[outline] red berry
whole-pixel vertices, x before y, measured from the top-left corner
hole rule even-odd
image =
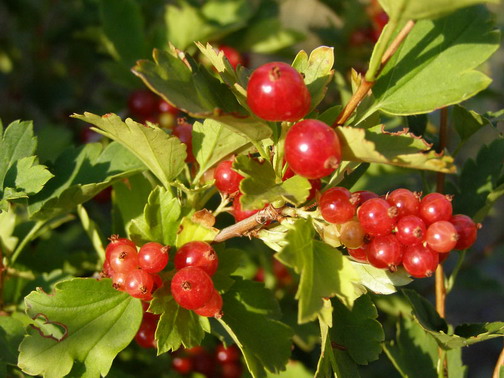
[[[263,65],[256,69],[250,77],[247,88],[247,102],[253,113],[259,117],[269,121],[286,121],[293,122],[302,118],[308,113],[311,103],[311,96],[301,74],[288,64],[279,62],[272,62]]]
[[[147,90],[138,90],[131,93],[128,99],[128,107],[131,114],[135,117],[142,118],[142,119],[148,117],[157,112],[158,99],[155,94]]]
[[[255,214],[260,211],[260,209],[252,210],[243,210],[240,203],[240,199],[242,195],[240,192],[233,200],[232,213],[234,217],[236,222],[238,222],[247,218]]]
[[[148,348],[156,348],[155,333],[156,329],[159,318],[159,316],[154,314],[148,313],[144,313],[141,325],[135,336],[135,340],[141,347]]]
[[[357,220],[351,220],[341,225],[340,236],[340,242],[346,247],[350,249],[358,248],[364,244],[365,233],[361,225]]]
[[[183,375],[188,374],[193,370],[192,362],[190,358],[184,357],[176,356],[172,358],[172,362],[171,363],[173,370]]]
[[[216,348],[216,359],[221,363],[227,363],[236,362],[240,360],[240,356],[241,354],[239,348],[235,345],[231,345],[227,347],[226,348],[223,344],[219,344]]]
[[[195,313],[201,316],[208,317],[213,317],[220,318],[222,315],[222,311],[223,301],[221,296],[218,291],[214,289],[213,295],[207,303],[202,307],[194,310]]]
[[[152,242],[148,242],[141,247],[138,253],[138,264],[140,268],[149,273],[157,273],[164,269],[168,262],[169,257],[168,252],[169,247],[161,245],[160,243]]]
[[[356,209],[355,205],[351,201],[351,193],[346,188],[340,187],[335,187],[329,189],[321,195],[319,202],[319,206],[322,217],[328,222],[339,224],[344,223],[350,220],[354,217]]]
[[[126,238],[120,238],[119,235],[114,234],[109,238],[110,242],[107,246],[106,249],[105,253],[107,261],[108,260],[110,260],[110,254],[113,249],[119,245],[128,245],[135,249],[137,248],[134,242]]]
[[[320,121],[311,119],[307,119],[297,123],[288,130],[285,141],[285,158],[291,169],[298,175],[311,179],[316,179],[324,177],[333,172],[338,166],[341,160],[341,149],[339,139],[335,131],[326,124]]]
[[[402,263],[406,271],[412,276],[418,278],[430,277],[435,271],[439,262],[439,254],[427,246],[417,244],[405,248],[404,251]]]
[[[367,258],[368,248],[369,250],[369,245],[370,244],[366,243],[360,247],[353,249],[347,249],[350,256],[357,261],[366,263],[368,262]]]
[[[420,203],[419,196],[407,189],[401,189],[397,189],[388,194],[386,198],[389,203],[397,208],[398,213],[398,217],[402,217],[408,215],[417,215],[418,213]]]
[[[215,361],[212,355],[208,352],[203,350],[203,352],[192,356],[193,370],[196,372],[201,374],[206,377],[213,377],[215,372]]]
[[[208,243],[201,241],[193,241],[185,244],[180,248],[178,250],[174,259],[175,268],[178,270],[190,266],[198,267],[204,270],[207,274],[211,276],[216,272],[218,265],[218,258],[215,251]]]
[[[368,200],[374,198],[379,198],[379,197],[376,193],[368,191],[357,191],[352,194],[357,198],[356,206],[358,207]]]
[[[228,363],[222,364],[221,369],[221,378],[238,378],[242,376],[242,372],[243,370],[242,366],[240,362],[230,362],[232,363]]]
[[[170,103],[163,99],[159,99],[158,105],[158,109],[159,113],[169,113],[175,117],[177,117],[180,113],[179,109],[172,105]]]
[[[375,237],[370,243],[367,255],[367,259],[371,265],[377,268],[387,268],[392,271],[395,271],[402,261],[403,250],[401,245],[394,235],[390,234],[388,235]]]
[[[112,286],[117,290],[121,291],[125,291],[125,281],[127,274],[127,273],[117,272],[116,272],[111,275],[112,280]]]
[[[424,197],[421,201],[419,209],[419,215],[424,221],[428,225],[435,222],[440,221],[447,221],[451,218],[452,214],[452,207],[451,200],[445,195],[438,193],[430,193]]]
[[[218,47],[218,50],[223,52],[225,57],[226,57],[233,68],[234,68],[235,70],[238,65],[239,64],[243,66],[245,65],[244,62],[245,62],[242,55],[237,50],[232,47],[226,45],[222,45]]]
[[[127,273],[137,268],[138,266],[138,256],[137,252],[136,247],[134,248],[127,244],[117,244],[114,248],[110,250],[109,260],[111,269],[116,273],[122,272],[123,273]]]
[[[211,298],[214,292],[214,288],[212,280],[206,272],[200,268],[196,267],[186,267],[175,273],[171,282],[171,292],[176,302],[182,307],[189,310],[194,310],[203,307]]]
[[[111,277],[113,274],[114,273],[111,267],[110,268],[110,263],[108,259],[106,259],[103,264],[101,275],[103,277]]]
[[[457,245],[456,243],[455,249],[462,250],[466,249],[472,246],[476,240],[477,236],[478,225],[469,217],[462,214],[458,214],[451,217],[450,221],[454,226],[457,232],[458,236]]]
[[[232,169],[233,162],[229,160],[225,160],[218,164],[214,171],[215,185],[221,193],[232,194],[238,191],[240,182],[245,178]]]
[[[387,201],[381,198],[373,198],[363,203],[359,208],[357,212],[358,218],[365,232],[372,236],[377,236],[386,235],[391,233],[396,223],[397,209],[389,204]]]
[[[427,230],[425,239],[430,248],[440,253],[445,253],[450,251],[455,248],[458,239],[458,235],[456,230],[452,223],[445,221],[437,221],[429,226]]]
[[[186,145],[186,151],[187,155],[185,161],[188,162],[195,162],[195,158],[193,154],[192,147],[192,125],[186,122],[184,118],[179,118],[177,122],[177,126],[173,130],[173,135],[177,137],[180,141]]]
[[[423,242],[426,231],[426,227],[422,219],[416,216],[412,215],[407,215],[400,218],[397,223],[397,229],[396,236],[399,241],[404,245],[410,245],[419,244]]]
[[[133,297],[138,298],[144,300],[150,300],[152,297],[152,293],[154,284],[154,280],[152,275],[140,269],[135,269],[127,274],[125,280],[124,287],[125,285],[125,291]]]

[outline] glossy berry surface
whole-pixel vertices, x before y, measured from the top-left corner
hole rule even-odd
[[[156,348],[155,333],[159,318],[159,316],[151,313],[144,313],[141,325],[135,336],[135,340],[140,347],[149,348]]]
[[[407,215],[400,218],[397,223],[397,231],[395,235],[400,242],[404,245],[413,245],[422,243],[426,232],[426,228],[425,224],[422,219],[414,215]]]
[[[357,199],[356,204],[357,208],[358,207],[368,200],[374,198],[379,198],[378,194],[368,191],[363,190],[365,191],[358,191],[354,192],[352,196],[356,198]]]
[[[168,102],[161,98],[158,102],[158,109],[159,113],[170,113],[172,116],[177,117],[180,113],[179,109],[172,105]]]
[[[288,130],[285,141],[285,158],[291,169],[298,175],[311,179],[316,179],[324,177],[333,172],[338,166],[341,160],[341,149],[339,139],[335,131],[326,124],[320,121],[311,119],[307,119],[297,123]]]
[[[138,253],[138,264],[140,268],[149,273],[157,273],[164,269],[168,262],[169,257],[168,252],[168,247],[164,246],[159,243],[155,242],[148,242],[141,247]]]
[[[127,244],[119,244],[114,247],[110,252],[109,259],[110,267],[113,271],[117,273],[121,272],[126,273],[132,271],[138,267],[138,256],[136,248],[134,248]]]
[[[185,244],[180,248],[178,249],[174,259],[175,268],[179,270],[189,266],[199,267],[211,276],[216,272],[218,265],[218,258],[215,251],[208,243],[201,241],[193,241]]]
[[[177,137],[180,141],[186,145],[186,151],[187,155],[185,161],[189,163],[195,162],[195,158],[193,154],[192,147],[192,125],[186,122],[182,118],[177,121],[177,125],[173,128],[173,135]]]
[[[209,317],[222,317],[221,313],[223,304],[223,301],[221,296],[216,289],[213,294],[209,301],[202,307],[193,311],[200,316]]]
[[[113,235],[109,238],[110,242],[107,246],[105,253],[107,261],[108,259],[109,261],[111,252],[118,246],[121,245],[128,245],[136,250],[136,246],[134,242],[126,238],[121,238],[117,235]]]
[[[391,271],[395,271],[402,261],[403,250],[401,245],[394,235],[390,234],[391,235],[379,236],[374,238],[370,243],[367,255],[367,258],[370,264],[377,268],[387,268]]]
[[[445,253],[450,251],[455,248],[458,239],[458,235],[456,230],[454,226],[450,222],[446,221],[437,221],[429,226],[427,230],[425,239],[430,248],[440,253]]]
[[[411,276],[418,278],[430,277],[435,271],[439,262],[439,254],[428,247],[419,244],[411,246],[405,248],[402,262],[405,269]]]
[[[292,122],[297,121],[304,117],[309,111],[311,103],[311,96],[301,74],[288,64],[280,62],[271,62],[261,66],[254,71],[250,77],[247,87],[247,102],[253,113],[263,119],[270,121],[287,121]]]
[[[435,222],[440,221],[447,221],[451,218],[452,214],[452,205],[450,199],[445,195],[438,193],[431,193],[422,198],[419,209],[419,215],[424,221],[428,225]]]
[[[386,198],[389,203],[397,208],[398,213],[398,217],[402,217],[408,215],[417,215],[418,213],[420,203],[419,196],[407,189],[400,188],[395,190],[388,194]]]
[[[396,222],[397,209],[389,204],[387,201],[381,198],[373,198],[363,203],[359,208],[357,212],[358,218],[365,232],[370,235],[375,236],[380,236],[390,234],[395,226]]]
[[[127,274],[125,278],[124,287],[125,285],[125,291],[133,297],[145,300],[150,300],[152,297],[152,293],[154,284],[154,280],[152,275],[140,269],[135,269]]]
[[[175,356],[174,356],[171,363],[172,369],[179,373],[183,375],[189,374],[193,369],[193,367],[191,359],[187,357]]]
[[[360,248],[350,249],[349,247],[348,251],[349,255],[355,259],[357,261],[366,263],[368,262],[367,257],[368,250],[369,248],[369,244],[363,244]]]
[[[452,223],[455,228],[458,235],[458,239],[456,244],[455,249],[462,250],[466,249],[472,246],[477,238],[477,234],[478,226],[471,218],[466,215],[460,214],[451,216],[450,223]]]
[[[131,93],[129,97],[127,102],[129,110],[132,116],[140,118],[145,118],[150,116],[157,111],[158,101],[158,97],[153,93],[147,90],[138,90]]]
[[[212,280],[206,272],[200,268],[196,267],[186,267],[176,272],[171,281],[171,292],[176,302],[182,307],[189,310],[194,310],[203,307],[211,298],[214,292],[214,288]]]
[[[235,345],[231,345],[227,347],[226,348],[223,344],[219,344],[216,348],[216,359],[221,363],[226,363],[235,362],[240,360],[240,356],[241,354],[239,348]]]
[[[355,205],[351,201],[351,193],[346,188],[340,187],[335,187],[329,189],[320,196],[319,203],[319,208],[322,216],[327,222],[339,224],[344,223],[350,220],[354,217],[356,209]]]
[[[349,249],[355,249],[361,247],[364,243],[365,233],[362,227],[358,221],[354,220],[351,220],[341,225],[340,236],[340,241],[343,245]]]
[[[226,160],[219,163],[215,169],[214,172],[215,185],[220,192],[227,194],[232,194],[238,191],[240,182],[245,178],[232,169],[233,162],[229,160]]]

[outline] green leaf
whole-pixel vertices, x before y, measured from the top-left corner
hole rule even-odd
[[[392,17],[396,19],[408,20],[410,19],[417,20],[429,18],[437,18],[462,8],[477,4],[488,3],[498,3],[500,0],[425,0],[421,1],[413,0],[379,0],[380,4],[387,13]]]
[[[52,169],[55,176],[40,192],[30,198],[28,209],[30,215],[40,219],[46,219],[72,211],[75,206],[88,200],[116,181],[145,169],[144,165],[130,153],[120,145],[116,143],[112,143],[105,148],[100,144],[88,144],[79,148],[69,148],[57,159]]]
[[[450,191],[455,194],[453,201],[453,206],[456,213],[462,213],[474,218],[478,222],[482,221],[488,212],[492,209],[493,205],[498,198],[504,194],[504,185],[503,181],[504,171],[503,167],[504,159],[504,138],[499,137],[490,144],[482,146],[477,155],[476,159],[468,159],[465,163],[458,179],[457,187],[450,185]]]
[[[195,157],[199,165],[199,170],[195,180],[196,181],[211,167],[229,155],[244,147],[249,143],[248,139],[234,132],[223,124],[215,120],[207,119],[202,123],[196,121],[193,126],[193,133],[192,144]]]
[[[52,296],[42,292],[33,292],[25,298],[26,310],[29,316],[39,321],[39,329],[29,328],[29,333],[21,343],[18,365],[26,374],[59,377],[69,374],[75,361],[85,365],[86,376],[105,376],[108,372],[115,356],[131,342],[141,322],[142,312],[140,301],[126,294],[113,289],[109,279],[98,280],[92,279],[75,279],[58,283]]]
[[[299,361],[294,360],[290,360],[286,366],[286,370],[278,374],[274,374],[268,373],[267,376],[269,378],[309,378],[313,377],[313,373],[309,371],[307,367],[305,367],[303,363]]]
[[[273,202],[281,198],[295,205],[305,202],[311,188],[311,185],[307,179],[297,175],[284,181],[277,183],[278,179],[270,162],[266,161],[260,162],[252,158],[245,156],[238,156],[233,164],[233,169],[246,178],[240,182],[240,190],[243,194],[240,199],[241,203],[243,209],[256,209],[261,208],[268,203]]]
[[[104,32],[108,40],[112,45],[124,65],[130,68],[137,59],[144,58],[147,54],[147,50],[143,19],[139,3],[133,0],[100,0],[100,14]]]
[[[195,221],[188,217],[184,217],[180,225],[180,229],[178,231],[175,244],[177,248],[191,241],[195,241],[196,240],[201,241],[212,242],[215,238],[219,231],[217,228],[209,227],[201,223]]]
[[[413,281],[408,275],[405,270],[401,268],[393,273],[387,270],[375,268],[369,264],[351,261],[353,267],[360,277],[359,283],[363,285],[374,293],[379,294],[391,294],[397,291],[395,286],[403,286],[408,284]]]
[[[488,77],[474,69],[489,58],[499,47],[499,33],[495,30],[488,11],[483,6],[464,9],[435,21],[427,20],[419,21],[385,67],[373,88],[373,94],[377,100],[367,112],[367,116],[379,110],[389,114],[404,115],[427,113],[439,108],[464,101],[487,87],[491,81]],[[424,2],[411,1],[410,4],[424,4]]]
[[[452,123],[455,129],[461,140],[461,143],[465,143],[471,136],[482,128],[488,125],[491,125],[490,121],[483,116],[471,110],[469,110],[459,105],[453,106],[452,117]]]
[[[206,332],[210,332],[209,318],[201,317],[192,311],[181,308],[175,301],[171,295],[170,288],[166,285],[155,291],[153,298],[149,307],[150,312],[161,315],[157,327],[155,337],[158,349],[158,355],[170,351],[175,351],[182,345],[187,348],[200,345]]]
[[[498,337],[504,337],[504,322],[493,322],[491,323],[464,324],[456,327],[453,335],[449,335],[444,332],[440,331],[439,332],[421,324],[427,332],[435,338],[441,348],[449,350],[459,348]]]
[[[403,289],[402,291],[411,305],[414,315],[419,322],[424,328],[428,328],[433,330],[437,330],[445,332],[448,332],[448,327],[444,319],[440,317],[433,305],[425,298],[419,295],[416,291],[409,289]]]
[[[170,182],[180,174],[184,167],[184,161],[186,156],[185,149],[185,145],[177,138],[169,135],[160,128],[152,127],[147,127],[128,118],[124,123],[116,114],[108,114],[101,117],[87,112],[82,115],[74,114],[73,117],[94,125],[99,128],[94,130],[116,141],[125,147],[141,161],[160,181],[168,189]]]
[[[21,321],[9,316],[0,316],[0,363],[4,362],[13,365],[17,364],[18,347],[22,340],[25,332],[25,327]]]
[[[275,17],[273,18],[269,18],[259,19],[248,26],[242,39],[240,42],[240,46],[243,51],[249,51],[262,54],[270,54],[294,45],[304,39],[305,35],[302,33],[293,29],[288,29],[284,28],[280,19]]]
[[[280,252],[275,255],[280,261],[294,269],[301,277],[296,297],[299,301],[298,308],[298,323],[305,323],[316,319],[323,306],[323,298],[337,296],[350,308],[357,296],[352,281],[358,281],[358,276],[348,259],[343,257],[340,251],[329,246],[322,242],[314,240],[314,230],[309,220],[299,219],[290,229],[285,239],[288,243]]]
[[[223,316],[219,321],[240,348],[248,368],[253,377],[266,377],[265,369],[273,374],[285,370],[291,351],[292,330],[284,324],[271,318],[279,315],[279,308],[272,292],[264,288],[262,284],[250,281],[237,280],[232,289],[223,295]]]
[[[13,188],[18,196],[17,198],[26,198],[41,191],[44,186],[54,175],[47,170],[47,167],[38,164],[38,160],[36,156],[32,156],[28,157],[25,157],[15,162],[10,168],[5,176],[4,187],[5,189],[9,188]]]
[[[458,349],[453,349],[446,351],[447,368],[448,372],[448,378],[452,378],[465,377],[467,376],[468,367],[463,364],[462,357],[462,348],[456,348]]]
[[[342,160],[379,163],[411,168],[429,170],[448,173],[454,173],[456,169],[451,156],[446,155],[442,156],[431,150],[431,146],[424,140],[406,131],[395,133],[390,133],[383,131],[376,131],[354,127],[342,126],[335,129],[340,139],[342,146]]]
[[[360,365],[367,365],[368,363],[377,359],[382,350],[381,344],[384,340],[384,332],[381,324],[377,321],[378,313],[373,303],[368,295],[363,295],[355,300],[351,311],[341,302],[336,299],[332,299],[333,313],[332,329],[329,330],[331,341],[343,346],[353,360]]]
[[[156,241],[165,245],[174,245],[181,220],[181,216],[182,212],[180,200],[173,195],[171,191],[157,185],[152,191],[149,196],[143,212],[143,216],[133,219],[127,229],[128,235],[138,244],[143,244],[150,241]]]
[[[433,337],[424,331],[414,320],[407,316],[399,316],[396,327],[396,338],[384,344],[384,351],[394,366],[403,377],[418,378],[437,378],[436,368],[438,361],[438,347],[436,342]]]
[[[334,62],[334,48],[325,46],[320,46],[312,51],[309,56],[304,50],[299,51],[292,64],[293,67],[304,75],[304,81],[308,88],[311,95],[311,109],[313,110],[323,99],[327,91],[327,86],[332,79],[334,74],[333,68]]]

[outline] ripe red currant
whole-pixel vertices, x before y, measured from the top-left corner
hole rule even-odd
[[[163,99],[159,99],[158,104],[158,109],[159,113],[170,113],[172,116],[177,117],[180,113],[179,109],[172,105],[170,103]]]
[[[128,107],[130,112],[132,116],[140,118],[145,118],[150,116],[157,111],[158,99],[156,95],[148,90],[138,90],[131,93],[128,99]]]
[[[239,348],[235,345],[231,345],[227,347],[226,348],[223,344],[219,344],[216,348],[216,359],[221,363],[226,363],[235,362],[240,360],[240,356],[241,354]]]
[[[190,163],[196,161],[192,150],[192,125],[186,122],[184,118],[179,118],[177,121],[177,125],[173,130],[173,135],[177,137],[180,141],[186,145],[186,151],[187,155],[185,161]]]
[[[397,229],[396,236],[399,241],[404,245],[410,245],[419,244],[423,242],[426,231],[426,226],[422,219],[414,215],[407,215],[400,218],[397,223]]]
[[[232,194],[238,191],[240,182],[245,178],[232,169],[233,162],[229,160],[225,160],[218,164],[214,171],[215,185],[221,193]]]
[[[138,256],[137,252],[136,247],[134,248],[127,244],[117,244],[114,248],[110,250],[109,260],[112,271],[116,273],[127,273],[137,268],[138,266]]]
[[[127,274],[125,273],[120,272],[116,272],[111,275],[112,282],[112,286],[117,290],[121,291],[125,291],[125,281]]]
[[[223,378],[239,378],[242,376],[243,368],[240,362],[232,362],[230,363],[225,363],[221,365],[221,373],[220,377]]]
[[[352,196],[357,198],[357,201],[355,205],[358,207],[368,200],[374,198],[379,198],[379,197],[376,193],[363,190],[365,191],[358,191],[354,192]]]
[[[207,274],[211,276],[216,272],[218,265],[218,258],[215,251],[208,243],[201,241],[192,241],[185,244],[180,248],[178,249],[174,259],[175,268],[179,270],[188,266],[194,266],[203,269]]]
[[[200,268],[196,267],[186,267],[176,272],[171,281],[171,292],[176,302],[182,307],[189,310],[194,310],[203,307],[211,298],[214,292],[214,288],[212,280],[206,272]]]
[[[402,263],[406,271],[412,276],[418,278],[430,277],[435,271],[439,262],[439,254],[427,246],[418,244],[406,247],[404,251]]]
[[[137,248],[134,242],[126,238],[120,238],[119,235],[115,234],[109,238],[110,243],[107,245],[105,253],[106,257],[106,260],[110,260],[110,255],[112,251],[116,247],[120,245],[128,245],[135,249]]]
[[[269,121],[286,121],[293,122],[302,118],[308,113],[311,103],[311,96],[301,74],[288,64],[280,62],[272,62],[263,65],[256,69],[250,77],[247,88],[247,102],[253,113],[259,117]]]
[[[355,205],[351,201],[351,193],[346,188],[340,187],[335,187],[329,189],[321,195],[319,202],[319,206],[322,217],[328,222],[339,224],[344,223],[350,220],[354,217],[356,209]]]
[[[397,270],[397,266],[401,265],[403,252],[401,245],[394,235],[391,234],[387,235],[375,237],[370,243],[367,255],[367,259],[371,265],[377,268],[387,268],[392,272]]]
[[[451,218],[452,214],[452,208],[451,199],[445,195],[438,193],[430,193],[424,197],[421,201],[419,209],[419,215],[424,221],[428,225],[435,222],[440,221],[447,221]]]
[[[307,119],[295,124],[288,130],[285,141],[285,159],[293,171],[299,175],[311,179],[316,179],[324,177],[333,172],[338,166],[341,160],[341,149],[339,139],[335,131],[326,124],[320,121],[312,119]]]
[[[149,273],[157,273],[164,269],[168,262],[169,257],[168,252],[169,247],[161,245],[160,243],[152,242],[148,242],[141,247],[138,253],[138,264],[140,268]]]
[[[192,363],[191,359],[187,357],[175,356],[172,359],[171,365],[173,369],[174,370],[179,373],[183,375],[189,374],[193,369]]]
[[[357,212],[358,218],[365,232],[372,236],[377,236],[386,235],[391,233],[396,223],[397,211],[396,207],[390,205],[387,201],[381,198],[373,198],[363,203],[359,208]]]
[[[366,263],[368,262],[367,257],[367,255],[369,247],[369,243],[365,243],[360,247],[354,249],[348,248],[350,249],[347,249],[350,256],[357,261]]]
[[[472,246],[476,240],[478,227],[471,218],[466,215],[458,214],[451,217],[450,221],[454,226],[457,232],[458,236],[457,245],[456,243],[455,249],[462,250],[466,249]]]
[[[223,301],[221,296],[215,288],[211,298],[203,307],[194,310],[195,313],[201,316],[208,317],[214,317],[218,318],[222,316],[222,311]]]
[[[232,47],[226,45],[222,45],[218,47],[218,50],[223,52],[225,57],[226,57],[233,68],[234,68],[235,70],[238,65],[239,64],[243,66],[245,65],[245,60],[238,50]]]
[[[133,297],[148,301],[152,298],[152,293],[154,284],[154,280],[152,275],[140,269],[135,269],[127,274],[125,278],[125,291]]]
[[[458,239],[458,235],[456,230],[452,223],[448,221],[437,221],[429,226],[427,230],[425,239],[430,248],[440,253],[445,253],[450,251],[455,248]]]
[[[149,348],[156,348],[155,333],[159,319],[159,315],[144,312],[142,322],[140,327],[135,336],[135,340],[140,347]]]
[[[386,198],[389,203],[397,208],[398,212],[398,217],[402,217],[408,215],[417,215],[418,213],[420,203],[419,196],[407,189],[400,188],[395,190],[388,194]]]

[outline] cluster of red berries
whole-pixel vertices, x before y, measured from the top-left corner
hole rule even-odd
[[[366,9],[368,15],[371,21],[371,26],[354,30],[350,35],[349,40],[350,45],[354,47],[358,47],[367,44],[373,44],[377,42],[380,36],[383,29],[388,22],[389,18],[385,11],[381,7],[377,0],[372,0],[368,7]]]
[[[350,255],[358,261],[367,262],[378,268],[387,268],[393,272],[401,264],[411,276],[421,278],[431,276],[439,263],[443,261],[451,250],[456,249],[463,250],[469,248],[475,241],[479,225],[475,224],[470,217],[461,214],[452,215],[451,197],[438,193],[432,193],[423,197],[407,189],[397,189],[389,193],[383,199],[374,193],[366,191],[351,193],[344,187],[334,187],[323,193],[319,200],[319,207],[322,217],[331,224],[327,228],[327,237],[331,236],[331,229],[337,225],[340,242],[347,248]]]
[[[193,310],[197,315],[208,317],[218,317],[222,316],[222,308],[223,302],[221,296],[214,286],[211,276],[217,271],[218,263],[218,258],[216,252],[208,243],[200,241],[193,241],[185,244],[177,250],[174,260],[176,272],[173,277],[171,283],[171,293],[177,303],[182,307],[189,310]]]
[[[155,333],[160,316],[152,313],[146,312],[149,305],[148,302],[142,302],[143,312],[143,316],[141,324],[135,336],[135,340],[140,347],[147,348],[156,348]]]
[[[158,273],[164,269],[168,262],[169,256],[168,252],[169,247],[153,242],[146,243],[138,250],[134,242],[126,238],[121,238],[117,235],[111,235],[109,243],[106,248],[106,256],[103,268],[103,275],[111,278],[113,283],[113,287],[120,291],[124,291],[134,297],[147,301],[151,300],[153,291],[164,284]]]
[[[175,107],[149,90],[137,90],[130,94],[127,101],[128,109],[131,116],[143,123],[147,121],[161,125],[161,127],[171,128],[174,124],[175,119],[180,115],[180,111]]]
[[[242,364],[240,358],[240,350],[234,345],[226,347],[222,344],[218,344],[214,351],[208,351],[200,346],[192,348],[178,350],[172,354],[172,369],[183,375],[187,375],[193,372],[201,374],[206,377],[225,378],[236,378],[241,377],[243,370]]]

